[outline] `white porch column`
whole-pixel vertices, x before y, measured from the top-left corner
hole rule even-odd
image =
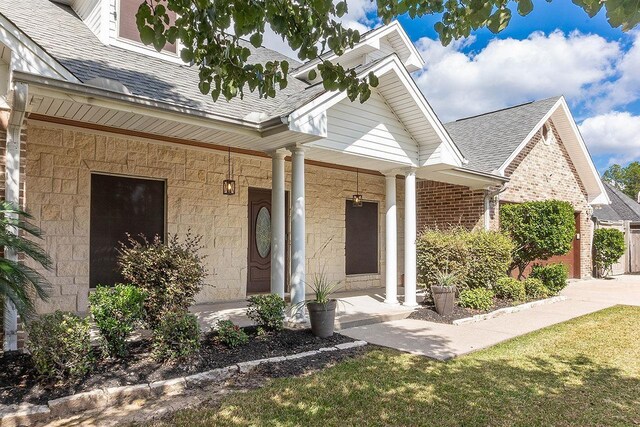
[[[12,203],[19,207],[20,170],[20,151],[22,126],[25,114],[28,90],[28,85],[19,83],[14,86],[14,92],[13,107],[9,119],[8,128],[6,134],[5,177],[5,193],[6,201]],[[8,298],[4,302],[4,351],[11,351],[17,350],[18,317],[15,305]],[[5,255],[7,259],[14,261],[18,261],[18,254],[10,249],[5,248]],[[17,234],[18,230],[12,227],[11,233]],[[11,216],[17,219],[16,215]]]
[[[386,203],[385,224],[385,257],[386,271],[385,284],[386,288],[385,295],[385,303],[390,304],[398,304],[397,293],[397,220],[396,197],[396,178],[395,173],[390,173],[385,175],[386,183],[386,192],[385,199]]]
[[[285,152],[277,151],[272,154],[272,181],[271,204],[271,270],[270,287],[271,293],[276,294],[284,298],[285,288],[285,214],[286,210],[285,203]]]
[[[292,241],[291,246],[291,303],[295,305],[305,300],[305,268],[306,258],[305,249],[306,239],[305,216],[305,180],[304,147],[294,147],[291,149],[292,155],[292,199],[291,222]]]
[[[416,275],[416,239],[417,235],[416,218],[416,182],[415,169],[409,169],[405,175],[405,201],[404,224],[404,300],[403,306],[413,307],[417,305],[416,296],[416,284],[417,280]]]

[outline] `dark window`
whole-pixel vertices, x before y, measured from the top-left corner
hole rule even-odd
[[[99,284],[110,285],[122,281],[117,265],[117,250],[120,246],[119,242],[125,241],[127,232],[134,238],[143,233],[150,241],[156,234],[164,239],[165,209],[165,185],[163,181],[94,174],[91,177],[90,258],[90,286],[94,287]]]
[[[378,204],[374,202],[363,202],[362,207],[354,207],[352,200],[346,200],[346,274],[373,274],[378,273]]]
[[[118,35],[123,38],[141,43],[140,34],[136,22],[136,16],[138,9],[142,2],[142,0],[120,0],[119,2],[120,6],[118,16]],[[167,43],[163,50],[175,53],[176,51],[176,45]],[[176,17],[175,12],[167,10],[171,23],[174,23]]]

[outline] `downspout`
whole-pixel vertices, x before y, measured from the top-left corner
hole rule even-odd
[[[13,90],[13,104],[6,125],[5,182],[5,200],[18,207],[20,203],[20,157],[21,133],[26,111],[28,95],[28,85],[23,83],[15,83]],[[14,351],[18,349],[18,318],[15,305],[7,299],[4,302],[4,351]],[[18,254],[9,248],[5,247],[5,259],[18,262]],[[13,234],[18,235],[18,229],[12,227],[8,230]],[[13,219],[18,219],[16,214],[6,214]]]
[[[501,193],[505,191],[507,188],[508,183],[503,183],[501,186],[493,190],[486,190],[484,198],[484,230],[488,231],[490,229],[491,221],[490,213],[491,209],[491,203],[492,199],[497,199]]]

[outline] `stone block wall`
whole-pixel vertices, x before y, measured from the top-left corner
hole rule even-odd
[[[167,143],[34,121],[29,121],[29,141],[25,158],[27,206],[36,218],[36,222],[45,232],[45,247],[54,260],[54,270],[46,275],[53,285],[54,292],[49,303],[38,305],[39,312],[55,310],[86,311],[89,288],[89,255],[90,177],[93,172],[162,179],[167,182],[167,232],[181,235],[189,231],[202,235],[208,274],[205,287],[197,298],[197,302],[243,299],[246,295],[248,230],[248,191],[250,187],[271,189],[271,158],[232,154],[237,192],[236,196],[223,196],[220,185],[227,171],[226,152]],[[356,172],[311,165],[306,166],[307,263],[308,280],[316,272],[325,271],[330,280],[340,281],[345,289],[367,288],[384,285],[384,177],[360,172],[360,189],[365,199],[379,202],[379,274],[345,277],[345,201],[354,193]],[[403,181],[398,179],[399,230],[401,235]],[[290,162],[286,162],[286,188],[290,191]],[[398,241],[400,269],[402,269],[402,241]]]

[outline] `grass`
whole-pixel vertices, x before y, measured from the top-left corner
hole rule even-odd
[[[449,362],[439,362],[390,350],[374,350],[360,358],[347,361],[307,377],[272,380],[265,388],[229,396],[219,408],[183,410],[160,425],[197,426],[229,425],[304,426],[390,425],[479,426],[535,426],[640,425],[640,307],[618,306],[532,333]]]

